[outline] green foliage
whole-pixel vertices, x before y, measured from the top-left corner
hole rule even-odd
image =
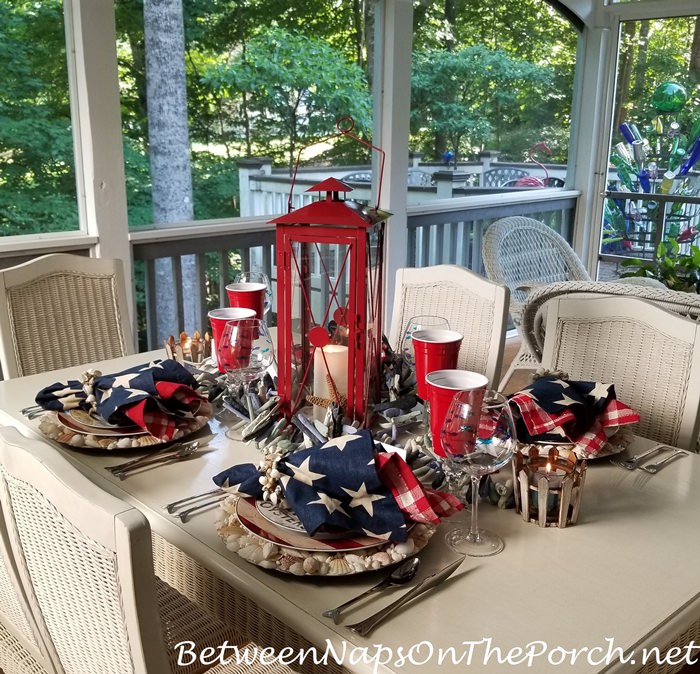
[[[214,219],[224,217],[236,217],[240,215],[238,199],[239,195],[239,184],[237,167],[228,159],[205,152],[193,153],[192,159],[195,217],[198,220]]]
[[[412,78],[412,129],[414,133],[442,134],[449,140],[449,147],[458,149],[460,155],[470,155],[506,134],[527,127],[532,131],[531,120],[523,114],[527,100],[546,100],[552,81],[551,71],[547,68],[513,58],[504,52],[481,46],[472,46],[454,51],[432,50],[414,54]]]
[[[337,118],[349,114],[355,118],[357,134],[368,136],[371,128],[371,102],[368,85],[373,59],[372,23],[374,3],[370,0],[183,0],[186,45],[187,91],[196,218],[229,217],[238,213],[236,158],[250,153],[271,155],[278,164],[292,164],[299,148],[334,132]],[[453,144],[465,158],[481,149],[499,149],[503,160],[524,160],[529,145],[545,139],[555,152],[552,161],[566,161],[577,33],[545,0],[423,0],[414,3],[414,67],[411,147],[433,157],[441,145]],[[78,228],[62,0],[0,0],[0,51],[3,87],[0,97],[0,235]],[[139,226],[152,223],[142,0],[115,0],[122,122],[130,224]],[[681,116],[682,128],[690,128],[699,102],[687,68],[695,16],[649,22],[645,42],[637,32],[627,48],[645,52],[646,76],[633,78],[624,104],[633,118],[651,119],[644,107],[656,85],[666,79],[685,83],[692,97]],[[358,144],[339,142],[313,158],[338,164],[367,161]]]
[[[622,262],[623,266],[632,270],[622,273],[621,277],[644,277],[657,279],[673,290],[692,292],[700,292],[700,247],[691,244],[689,253],[685,254],[680,253],[680,247],[675,239],[669,239],[668,242],[661,242],[658,247],[653,261],[627,259]]]
[[[358,131],[368,130],[371,124],[371,103],[366,81],[360,68],[346,59],[324,41],[278,28],[264,29],[249,41],[244,52],[214,64],[203,73],[203,80],[221,97],[237,95],[240,102],[245,95],[253,144],[264,153],[279,160],[285,156],[291,171],[299,149],[329,135],[339,118],[346,115],[353,116]]]
[[[69,109],[61,3],[57,0],[40,3],[15,1],[0,1],[0,59],[3,85],[0,92],[0,235],[8,235],[71,230],[78,228],[78,221],[73,150]]]

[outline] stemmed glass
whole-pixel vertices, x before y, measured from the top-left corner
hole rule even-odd
[[[514,420],[507,399],[500,393],[490,390],[456,391],[448,410],[441,431],[441,441],[446,461],[452,471],[467,473],[471,479],[472,506],[469,531],[461,527],[450,530],[446,535],[446,542],[453,548],[470,556],[489,556],[501,552],[506,544],[498,534],[478,528],[478,512],[479,484],[482,476],[497,471],[511,460],[517,445]]]
[[[228,395],[238,399],[241,387],[246,387],[261,376],[275,361],[273,342],[267,327],[262,320],[255,318],[248,318],[228,321],[225,326],[217,351],[218,362],[225,372],[227,379]]]
[[[405,362],[412,371],[415,372],[415,358],[412,337],[415,332],[429,328],[451,329],[449,323],[446,318],[434,315],[419,315],[410,318],[402,335],[400,344],[398,348]]]
[[[238,272],[234,277],[234,283],[258,283],[266,285],[264,305],[264,315],[267,315],[272,306],[273,294],[271,282],[269,276],[265,273],[261,271],[249,271],[245,272]]]

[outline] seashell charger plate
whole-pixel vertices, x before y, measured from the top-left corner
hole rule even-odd
[[[423,549],[437,528],[419,523],[411,527],[406,542],[396,543],[365,536],[338,538],[313,538],[290,527],[279,526],[263,515],[254,500],[230,496],[222,504],[216,528],[226,547],[251,563],[264,568],[301,576],[344,576],[380,569],[397,563]]]
[[[82,416],[70,413],[58,412],[47,412],[39,419],[39,430],[48,438],[73,448],[105,450],[130,449],[144,449],[166,443],[160,439],[144,431],[133,426],[123,428],[105,423],[101,425],[94,421],[90,423]],[[178,429],[173,440],[180,440],[199,430],[209,422],[209,416],[198,416],[193,418],[183,419],[178,424]]]

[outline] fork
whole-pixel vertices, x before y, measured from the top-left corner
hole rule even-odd
[[[644,471],[651,474],[656,474],[661,468],[665,464],[669,462],[679,456],[685,456],[686,452],[682,450],[678,449],[673,452],[672,454],[653,464],[649,464],[640,466],[639,468]]]
[[[610,461],[615,465],[619,466],[631,471],[636,469],[644,459],[656,453],[673,449],[665,444],[658,444],[646,451],[631,457],[623,461]]]
[[[206,501],[174,515],[180,519],[182,523],[185,523],[193,513],[210,507],[222,501],[230,495],[224,492],[214,499]]]
[[[162,447],[134,459],[118,464],[107,466],[104,468],[114,473],[131,467],[151,459],[151,458],[168,453],[175,453],[182,448],[193,446],[198,449],[199,441],[193,441],[188,443],[176,443],[166,447]]]
[[[172,514],[177,509],[187,503],[196,501],[211,495],[224,493],[220,487],[206,492],[189,496],[164,505],[163,507],[168,513]]]
[[[115,476],[122,480],[130,473],[141,468],[153,465],[175,461],[189,457],[192,453],[198,449],[199,443],[194,442],[187,445],[183,445],[176,451],[156,455],[152,458],[144,457],[144,461],[135,462],[128,466],[118,469],[108,467],[107,469]]]

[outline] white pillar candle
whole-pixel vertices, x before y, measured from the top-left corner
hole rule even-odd
[[[338,396],[347,396],[348,388],[348,346],[331,344],[324,347],[315,349],[314,356],[314,375],[313,392],[314,396],[326,399],[334,399],[327,378],[329,374],[334,383]],[[322,420],[325,415],[325,409],[314,405],[314,418]]]

